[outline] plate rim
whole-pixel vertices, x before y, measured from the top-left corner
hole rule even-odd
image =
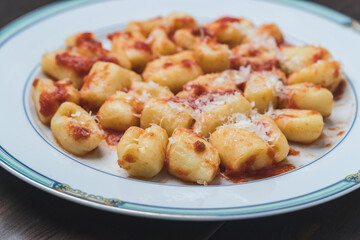
[[[176,220],[222,220],[245,219],[261,217],[294,211],[314,206],[331,200],[346,194],[360,187],[357,183],[360,179],[360,172],[349,175],[345,178],[331,185],[313,192],[298,197],[258,205],[269,205],[310,196],[313,195],[314,199],[305,201],[296,205],[274,208],[247,213],[221,214],[215,211],[222,210],[229,208],[220,208],[212,209],[215,214],[190,214],[198,211],[195,209],[176,209],[184,213],[179,213],[172,211],[176,208],[166,207],[159,207],[141,204],[122,202],[121,200],[103,197],[85,193],[77,189],[73,189],[67,185],[56,181],[28,167],[9,153],[0,145],[0,166],[12,174],[30,184],[40,189],[57,196],[80,204],[108,211],[136,216]],[[102,2],[98,0],[90,1],[68,1],[49,4],[24,15],[7,25],[0,30],[0,48],[15,36],[27,27],[47,18],[61,13],[70,9],[74,9],[82,6]],[[276,4],[282,4],[317,15],[347,27],[351,27],[360,34],[359,23],[355,20],[338,12],[317,4],[303,1],[277,0],[279,1],[269,1]],[[248,208],[257,207],[253,206],[234,207],[232,209]],[[319,192],[326,190],[327,195],[318,196]],[[209,209],[200,209],[201,213]],[[354,92],[356,101],[357,101],[356,92]],[[332,192],[328,191],[331,186]]]

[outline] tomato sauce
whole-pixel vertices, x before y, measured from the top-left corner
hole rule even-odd
[[[344,131],[339,131],[341,132],[337,133],[337,136],[341,136],[346,132]]]
[[[204,152],[206,148],[205,144],[201,141],[197,140],[194,144],[194,146],[195,152],[199,153]]]
[[[33,82],[32,86],[35,87],[36,87],[39,81],[39,80],[37,77]]]
[[[238,22],[239,20],[239,18],[229,17],[230,16],[227,16],[220,18],[215,21],[217,23],[229,23]]]
[[[118,64],[118,60],[115,58],[110,56],[102,55],[98,56],[100,57],[92,58],[92,59],[81,56],[72,55],[66,52],[59,54],[56,55],[56,63],[59,65],[64,66],[70,68],[76,72],[79,76],[84,76],[89,73],[93,65],[94,64],[98,61],[112,62]]]
[[[331,143],[328,143],[324,146],[328,148],[332,147],[332,144]]]
[[[202,37],[205,36],[211,37],[211,38],[215,36],[215,33],[212,31],[204,27],[196,27],[192,29],[191,32],[194,36]]]
[[[121,138],[124,134],[124,131],[116,131],[102,128],[101,125],[99,124],[101,129],[104,129],[103,130],[104,134],[104,138],[107,144],[111,146],[117,146]]]
[[[252,71],[264,71],[268,70],[269,71],[273,69],[274,68],[278,68],[279,66],[279,61],[276,59],[272,59],[260,62],[259,63],[251,61],[245,59],[240,56],[237,56],[232,58],[231,57],[230,62],[231,68],[236,70],[240,68],[241,67],[245,67],[250,66]]]
[[[180,18],[175,18],[174,21],[175,26],[190,26],[195,24],[195,20],[193,18],[189,17],[182,17]]]
[[[142,41],[135,41],[134,46],[134,48],[140,50],[145,51],[151,53],[151,49],[150,45]]]
[[[56,63],[59,65],[63,66],[68,67],[74,70],[78,75],[83,76],[87,74],[90,70],[92,66],[94,63],[92,60],[85,57],[72,55],[66,52],[59,54],[56,55]]]
[[[132,156],[127,154],[126,156],[125,154],[124,160],[130,163],[133,163],[137,161],[132,157]]]
[[[64,102],[68,99],[69,95],[66,90],[66,88],[67,84],[55,83],[55,91],[51,92],[45,92],[41,93],[39,100],[40,106],[40,112],[44,117],[50,116],[56,112],[59,105]]]
[[[94,39],[91,33],[85,33],[81,35],[76,39],[76,46],[81,47],[88,49],[93,52],[100,51],[104,48],[102,48],[102,43]],[[91,35],[88,35],[89,34]]]
[[[334,100],[336,101],[340,100],[343,96],[345,89],[346,85],[346,81],[341,81],[339,85],[333,94],[334,96]]]
[[[164,70],[165,69],[174,65],[172,62],[165,62],[163,65]]]
[[[321,48],[320,51],[318,53],[314,54],[312,59],[314,63],[315,63],[320,60],[324,57],[324,52]]]
[[[182,60],[181,64],[186,68],[190,68],[194,63],[194,61],[189,59],[186,59]]]
[[[262,170],[252,171],[248,171],[242,174],[227,174],[226,172],[221,174],[228,180],[234,183],[238,183],[247,182],[250,180],[255,180],[262,179],[282,174],[293,170],[297,167],[291,164],[286,164],[279,162],[281,163],[276,163],[269,167],[261,169]]]
[[[290,148],[289,151],[288,156],[299,156],[300,155],[300,151],[298,151],[292,148]]]
[[[183,86],[183,91],[192,91],[194,95],[197,95],[198,96],[206,92],[207,91],[206,88],[202,85],[198,83],[192,83],[194,84],[190,84]]]
[[[117,31],[112,33],[107,35],[107,38],[111,41],[116,37],[120,35],[122,33]]]
[[[90,137],[91,131],[89,128],[82,126],[80,126],[76,124],[70,124],[70,127],[72,131],[72,135],[75,139],[76,140],[82,140],[87,138]]]

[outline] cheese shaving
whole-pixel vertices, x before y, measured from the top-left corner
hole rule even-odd
[[[70,116],[72,117],[76,117],[80,116],[80,112],[79,111],[75,111],[77,112],[71,114]]]
[[[175,139],[172,137],[171,136],[168,140],[170,144],[171,144],[175,143]]]
[[[182,104],[173,102],[172,101],[168,101],[167,103],[170,107],[171,109],[177,112],[182,112],[186,110],[184,106]]]
[[[237,71],[238,70],[227,70],[225,71],[211,83],[211,85],[215,85],[228,82],[235,82],[236,84],[240,84],[245,82],[249,79],[251,72],[251,66],[242,67]]]
[[[207,186],[208,184],[206,181],[202,180],[197,180],[196,182],[197,184]]]
[[[232,99],[232,95],[233,96],[241,94],[238,92],[234,92],[236,93],[226,94],[218,94],[218,93],[202,95],[194,101],[194,103],[196,107],[193,113],[192,112],[192,116],[196,121],[200,117],[201,113],[205,112],[209,112],[216,108],[216,107],[230,103]]]
[[[274,138],[270,135],[271,131],[271,126],[266,125],[262,124],[258,117],[262,116],[258,114],[252,114],[249,119],[245,114],[239,113],[235,113],[230,117],[229,117],[227,122],[223,125],[217,128],[217,129],[221,128],[225,126],[229,126],[248,130],[249,131],[254,133],[268,143],[274,141]]]

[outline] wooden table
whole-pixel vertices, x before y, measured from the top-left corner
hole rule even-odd
[[[239,239],[360,239],[360,206],[357,202],[360,198],[360,189],[345,196],[319,206],[297,212],[257,219],[225,222],[182,222],[145,219],[109,213],[86,207],[55,197],[27,184],[0,168],[0,239],[41,239],[45,238],[66,239],[107,239],[116,237],[120,239],[135,239],[139,238],[146,239],[231,239],[235,237]],[[0,0],[0,27],[27,12],[52,1],[46,0],[29,1],[25,0],[10,1],[6,0]],[[360,0],[314,0],[317,2],[344,13],[356,19],[360,19]]]

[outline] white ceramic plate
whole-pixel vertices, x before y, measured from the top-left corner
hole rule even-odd
[[[1,77],[0,98],[2,114],[0,120],[0,165],[18,177],[43,190],[72,201],[105,210],[137,216],[189,220],[213,220],[249,218],[283,213],[309,207],[335,198],[354,190],[358,187],[360,163],[356,152],[360,138],[358,115],[358,98],[356,92],[360,90],[360,70],[358,63],[360,35],[357,31],[358,23],[338,13],[309,3],[293,1],[270,2],[266,1],[252,1],[210,0],[150,1],[101,1],[64,2],[48,6],[25,16],[2,30],[0,34],[0,61]],[[49,129],[40,123],[36,116],[30,94],[32,80],[42,74],[39,64],[42,53],[60,48],[68,35],[83,31],[94,31],[99,39],[104,40],[107,33],[122,29],[129,20],[149,18],[160,15],[165,15],[175,10],[189,13],[201,22],[225,15],[241,16],[251,19],[257,24],[271,22],[278,24],[285,34],[288,41],[293,43],[321,45],[329,49],[336,59],[342,62],[348,81],[342,98],[336,102],[333,114],[327,121],[323,137],[311,146],[292,145],[292,147],[301,151],[301,155],[287,158],[298,168],[285,174],[261,180],[238,184],[233,184],[220,179],[215,180],[215,185],[205,186],[185,185],[164,173],[149,182],[129,178],[116,164],[116,152],[103,144],[93,153],[83,158],[79,158],[67,153],[57,146]]]

